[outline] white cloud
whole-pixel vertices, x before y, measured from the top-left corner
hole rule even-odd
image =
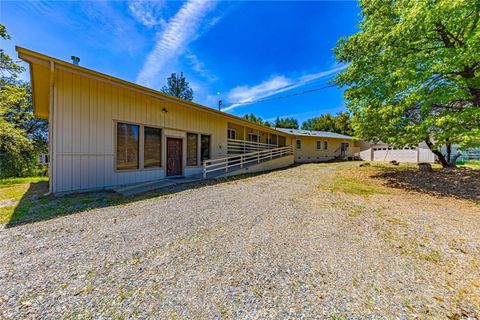
[[[158,75],[164,66],[170,61],[175,58],[184,51],[189,43],[195,39],[203,18],[214,7],[215,3],[198,0],[188,0],[180,9],[176,14],[166,25],[163,32],[160,35],[153,50],[149,55],[137,77],[137,82],[143,85],[150,86],[153,81]]]
[[[166,2],[162,0],[155,1],[131,0],[128,4],[129,11],[134,18],[147,27],[151,27],[159,25],[165,25],[166,23],[162,17],[161,12]]]
[[[201,76],[211,81],[213,81],[217,79],[217,77],[213,75],[208,71],[203,62],[199,60],[197,56],[193,53],[189,51],[188,51],[185,56],[189,61],[191,65],[193,70],[199,74]]]
[[[229,91],[227,96],[229,101],[235,102],[233,104],[223,109],[223,111],[229,111],[241,105],[252,103],[256,100],[270,97],[283,92],[291,90],[295,88],[303,86],[313,81],[330,76],[346,68],[346,65],[340,65],[328,70],[312,74],[308,74],[300,77],[291,79],[284,76],[276,76],[271,79],[250,87],[245,85],[243,86],[238,86]]]

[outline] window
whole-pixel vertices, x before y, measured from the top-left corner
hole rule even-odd
[[[139,169],[139,126],[130,124],[121,123],[117,123],[117,139],[116,162],[116,166],[117,170],[124,170]]]
[[[324,150],[327,150],[328,148],[328,141],[324,141]]]
[[[302,147],[302,141],[299,139],[297,139],[296,142],[296,149],[301,149]]]
[[[202,162],[206,160],[210,159],[210,136],[208,135],[201,135],[201,160]]]
[[[198,164],[198,135],[193,133],[187,133],[187,166],[197,166]]]
[[[144,168],[152,168],[161,166],[161,129],[157,128],[148,127],[144,127]]]
[[[254,142],[259,142],[259,136],[257,134],[253,133],[249,133],[248,135],[249,141]]]
[[[228,128],[227,134],[227,138],[230,139],[236,139],[236,131],[237,130]]]
[[[316,148],[317,150],[321,150],[321,141],[316,141]]]

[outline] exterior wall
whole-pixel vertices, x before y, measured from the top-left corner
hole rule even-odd
[[[52,151],[54,178],[53,193],[98,189],[118,185],[154,180],[165,177],[166,151],[166,136],[183,138],[183,163],[185,176],[201,172],[201,167],[186,167],[186,132],[198,133],[211,135],[211,154],[212,158],[225,156],[227,151],[227,118],[204,111],[192,109],[185,105],[155,98],[135,91],[129,88],[64,70],[56,70],[53,132],[52,136],[54,147]],[[162,128],[162,168],[144,169],[119,172],[115,170],[115,121],[154,126]],[[162,112],[164,108],[169,112]]]
[[[370,144],[365,142],[362,139],[361,141],[357,141],[357,143],[360,148],[360,159],[363,160],[368,161],[372,161],[373,159],[373,150]]]
[[[316,162],[327,161],[335,158],[335,151],[340,148],[342,142],[348,142],[353,147],[353,141],[349,140],[326,138],[316,137],[296,136],[292,139],[292,143],[294,147],[295,162],[301,163],[312,162]],[[296,148],[296,140],[298,139],[302,141],[302,147],[300,150]],[[316,147],[316,141],[322,141],[322,149],[317,151]],[[328,146],[327,150],[323,149],[324,145],[323,144],[324,140],[328,142]]]
[[[366,144],[366,148],[362,147],[361,154],[361,159],[369,161],[392,161],[394,160],[400,162],[413,162],[411,163],[424,162],[432,163],[435,161],[435,157],[428,147],[425,143],[421,143],[417,148],[411,149],[403,148],[405,149],[398,149],[390,147],[386,144]]]
[[[267,161],[251,166],[244,168],[240,170],[222,175],[222,177],[226,177],[238,175],[243,174],[259,172],[272,170],[287,167],[291,165],[295,162],[294,155],[289,155],[291,156],[287,156]]]

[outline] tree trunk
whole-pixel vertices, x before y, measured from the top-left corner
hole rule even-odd
[[[445,158],[445,156],[438,150],[434,148],[433,144],[430,139],[430,138],[426,137],[425,141],[427,145],[431,151],[433,153],[437,156],[443,168],[445,168],[449,167],[449,164]]]
[[[451,143],[450,143],[448,138],[446,138],[446,159],[447,163],[451,164],[450,163],[451,159]]]

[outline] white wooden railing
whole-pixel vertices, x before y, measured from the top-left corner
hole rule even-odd
[[[234,167],[242,168],[249,165],[262,162],[262,161],[294,154],[293,153],[293,146],[289,146],[264,150],[242,154],[237,155],[233,155],[226,157],[217,159],[213,159],[204,161],[203,168],[203,177],[206,178],[208,173],[222,171],[226,173]]]
[[[228,139],[228,143],[227,147],[229,155],[230,154],[242,154],[258,151],[270,149],[278,148],[278,145],[274,144],[270,144],[257,142],[246,141],[244,140]]]

